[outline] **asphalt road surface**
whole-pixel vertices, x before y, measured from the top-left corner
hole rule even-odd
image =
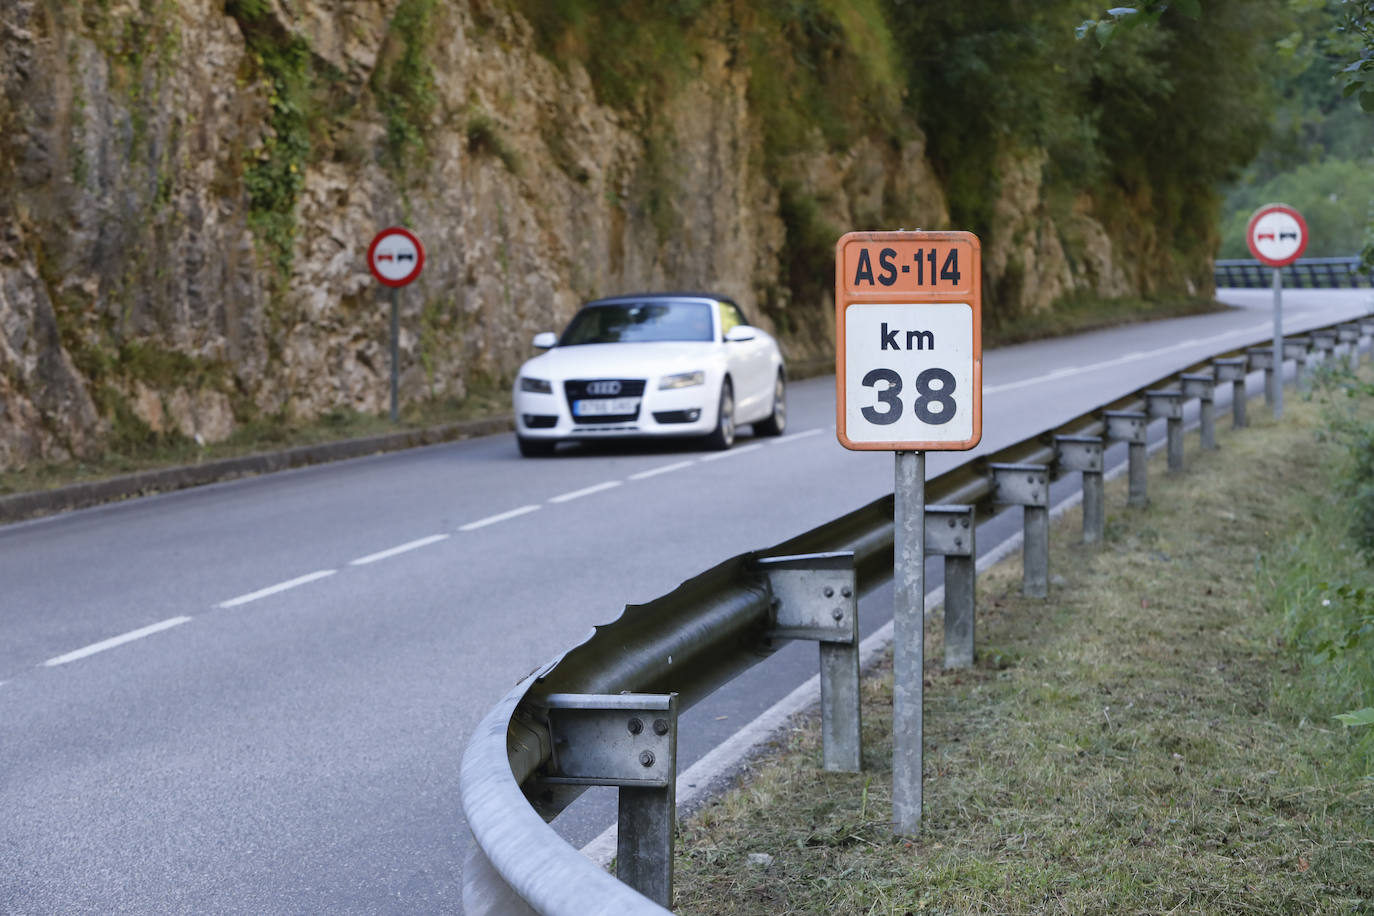
[[[704,453],[682,445],[570,449],[549,460],[521,460],[508,434],[244,480],[0,527],[0,913],[429,913],[461,910],[461,856],[467,842],[457,787],[458,761],[472,726],[512,684],[630,604],[648,601],[731,554],[772,545],[891,491],[894,462],[888,453],[850,453],[835,442],[833,378],[792,384],[788,436],[755,440],[745,433],[729,453]],[[1268,291],[1228,291],[1234,310],[986,352],[983,451],[999,448],[1219,350],[1265,340],[1270,328]],[[685,767],[815,672],[815,647],[796,644],[683,716],[679,764]],[[1286,291],[1289,333],[1368,312],[1369,291]],[[614,812],[605,793],[590,793],[558,821],[561,832],[578,845],[599,834]],[[878,591],[860,609],[865,633],[890,618],[891,592]],[[928,457],[932,477],[969,456],[944,452]],[[978,537],[989,548],[1017,523],[1004,518]]]

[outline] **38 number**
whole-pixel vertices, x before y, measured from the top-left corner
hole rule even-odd
[[[917,376],[915,384],[917,395],[911,405],[912,411],[921,422],[930,425],[942,425],[951,421],[956,413],[956,404],[953,398],[956,384],[953,374],[942,368],[928,368]],[[876,390],[879,405],[861,408],[864,418],[875,425],[886,426],[897,422],[903,414],[904,405],[900,397],[903,387],[902,377],[895,370],[879,367],[867,373],[862,380],[862,385]],[[886,382],[886,388],[878,388],[878,382]]]

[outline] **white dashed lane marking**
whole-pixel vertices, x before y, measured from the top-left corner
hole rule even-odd
[[[330,569],[318,571],[267,587],[220,603],[216,606],[223,609],[239,606],[333,575],[338,571]]]
[[[442,541],[451,536],[447,534],[438,534],[419,539],[385,550],[350,561],[350,566],[359,566],[366,565]]]
[[[705,462],[709,462],[746,454],[762,449],[763,445],[758,443],[745,446],[715,453],[701,457],[698,461]]]
[[[622,481],[614,480],[601,483],[581,489],[558,495],[549,499],[549,503],[563,503],[617,487],[622,486]]]
[[[694,460],[685,460],[634,474],[629,477],[630,480],[641,480],[687,468],[692,466],[695,462]]]
[[[820,434],[824,431],[818,428],[783,436],[773,440],[773,444],[779,444],[788,443]]]
[[[985,385],[983,391],[985,396],[1066,377],[1088,373],[1201,345],[1240,336],[1251,336],[1265,329],[1269,325],[1255,325],[1250,327],[1228,331],[1205,338],[1184,340],[1150,351],[1137,351],[1085,366],[1059,368],[1051,372],[1017,381],[998,385]]]
[[[171,628],[187,622],[193,618],[186,616],[179,616],[107,639],[50,659],[43,663],[47,667],[58,666],[90,656]]]
[[[458,530],[465,532],[475,530],[521,516],[538,510],[542,507],[538,505],[528,505],[504,512],[462,525]]]
[[[825,430],[817,428],[777,438],[766,443],[758,442],[694,459],[683,460],[630,475],[629,480],[643,480],[689,468],[698,463],[715,461],[760,450],[767,444],[783,444],[822,434]],[[190,616],[179,616],[126,633],[53,658],[43,663],[47,667],[58,666],[90,656],[171,628],[190,621]],[[226,609],[244,605],[336,574],[338,570],[328,569],[314,572],[221,602],[216,607]],[[350,566],[364,566],[449,539],[450,534],[442,533],[417,539],[352,560]],[[473,531],[537,511],[541,506],[534,503],[461,525],[458,530],[464,532]],[[561,504],[622,486],[622,480],[611,480],[549,498],[548,503]],[[0,687],[9,682],[0,681]]]

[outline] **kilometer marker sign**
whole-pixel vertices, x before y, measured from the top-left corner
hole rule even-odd
[[[907,451],[973,449],[981,439],[982,377],[981,354],[981,247],[976,235],[959,231],[930,231],[849,232],[838,241],[836,251],[837,437],[849,449]]]

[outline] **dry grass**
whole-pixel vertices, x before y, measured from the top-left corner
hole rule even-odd
[[[1052,540],[1051,573],[1064,578],[1045,602],[1021,598],[1018,556],[978,579],[980,662],[969,672],[942,671],[938,623],[927,636],[925,829],[918,839],[894,838],[889,827],[891,670],[877,671],[864,685],[864,773],[822,773],[815,723],[800,724],[736,791],[682,825],[676,867],[677,911],[702,914],[873,913],[1347,913],[1374,910],[1374,786],[1349,764],[1348,736],[1334,728],[1312,726],[1275,702],[1275,682],[1292,668],[1256,574],[1279,539],[1321,500],[1325,479],[1313,469],[1320,408],[1291,396],[1283,423],[1276,426],[1254,405],[1255,427],[1231,433],[1221,421],[1220,451],[1202,456],[1191,433],[1186,473],[1166,476],[1161,460],[1151,464],[1151,506],[1138,512],[1125,509],[1124,479],[1108,485],[1108,539],[1099,551],[1079,546],[1077,512],[1057,524]],[[751,852],[773,857],[767,865],[748,863]]]

